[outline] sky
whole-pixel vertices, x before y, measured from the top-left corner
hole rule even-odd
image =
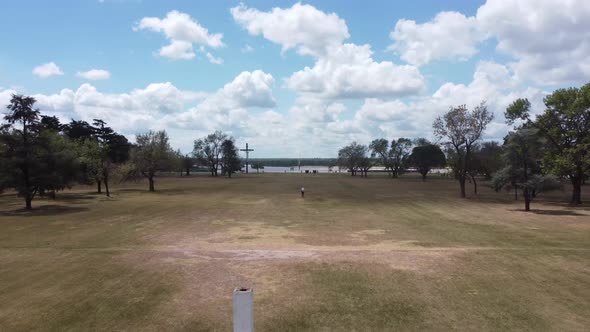
[[[465,104],[472,109],[483,101],[496,117],[485,132],[485,140],[500,140],[508,131],[502,112],[516,98],[529,98],[535,114],[543,111],[543,97],[556,89],[590,83],[590,0],[386,1],[172,1],[125,0],[5,1],[0,26],[0,105],[7,105],[12,94],[33,95],[41,112],[59,117],[62,121],[102,119],[133,142],[136,133],[166,129],[173,147],[187,153],[192,151],[193,141],[219,129],[233,136],[241,148],[247,141],[254,150],[250,157],[336,157],[338,149],[355,140],[366,145],[375,138],[424,137],[433,140],[432,121],[451,107]]]

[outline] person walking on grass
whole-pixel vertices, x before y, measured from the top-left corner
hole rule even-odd
[[[305,188],[303,187],[301,187],[301,197],[304,198],[305,190]]]

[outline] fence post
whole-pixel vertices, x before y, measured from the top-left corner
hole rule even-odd
[[[233,306],[234,332],[253,332],[254,330],[253,299],[253,288],[235,288],[233,295]]]

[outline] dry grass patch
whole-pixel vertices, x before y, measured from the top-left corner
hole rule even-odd
[[[581,330],[590,325],[590,206],[571,207],[563,203],[569,192],[553,193],[533,202],[533,213],[522,213],[522,202],[513,200],[511,193],[495,193],[480,184],[480,193],[466,200],[458,199],[458,185],[453,181],[435,178],[426,182],[410,177],[393,180],[377,176],[366,179],[335,175],[265,175],[218,179],[199,176],[187,178],[164,178],[156,180],[156,193],[147,192],[145,183],[116,185],[111,199],[90,193],[91,187],[58,193],[57,200],[36,199],[34,212],[21,211],[22,202],[9,193],[0,194],[0,330],[68,330],[221,330],[231,330],[231,295],[235,286],[252,286],[255,290],[256,328],[261,331],[318,330]],[[306,187],[306,199],[299,198],[299,187]]]

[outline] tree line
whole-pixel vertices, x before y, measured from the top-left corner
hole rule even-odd
[[[464,105],[451,108],[433,122],[433,132],[438,141],[432,142],[422,138],[417,139],[401,138],[392,141],[382,138],[365,145],[354,142],[340,149],[336,160],[323,159],[330,167],[332,163],[349,170],[352,176],[367,176],[369,169],[377,165],[383,166],[392,178],[398,177],[413,166],[425,179],[432,168],[449,167],[459,183],[461,197],[466,197],[466,181],[471,181],[477,194],[477,176],[485,176],[495,190],[513,190],[516,198],[520,192],[525,202],[525,209],[529,211],[531,201],[542,192],[559,188],[561,181],[567,179],[572,185],[571,203],[582,204],[581,188],[590,173],[590,83],[580,88],[558,89],[544,98],[545,110],[533,110],[528,99],[516,99],[505,111],[506,124],[514,126],[502,142],[482,142],[483,133],[494,118],[484,102],[470,110]],[[155,191],[155,177],[162,172],[178,172],[188,175],[195,164],[206,166],[212,176],[231,176],[242,168],[234,138],[219,130],[195,141],[193,151],[186,155],[172,149],[166,131],[150,131],[136,135],[135,143],[131,143],[100,119],[95,119],[91,122],[72,120],[64,125],[54,116],[43,115],[34,105],[36,100],[31,96],[12,95],[3,123],[0,127],[0,190],[12,188],[25,200],[25,208],[31,209],[33,200],[37,195],[54,197],[57,192],[78,183],[96,185],[97,192],[110,196],[110,182],[147,178],[149,191]],[[265,166],[260,159],[254,162],[256,170]],[[296,159],[284,160],[290,164]]]
[[[433,167],[448,167],[459,184],[461,197],[466,198],[466,181],[471,181],[477,194],[477,176],[483,176],[495,190],[513,190],[517,199],[519,191],[524,199],[526,212],[530,210],[530,202],[542,192],[561,188],[561,180],[568,180],[572,185],[571,204],[582,204],[581,188],[590,174],[590,83],[579,88],[558,89],[544,98],[545,110],[536,110],[537,116],[533,116],[530,102],[526,99],[518,99],[508,106],[504,114],[507,123],[513,127],[501,144],[493,141],[482,142],[484,132],[494,118],[484,102],[470,110],[464,105],[452,107],[444,114],[436,118],[433,124],[433,133],[439,142],[433,143],[421,138],[417,139],[401,138],[390,141],[384,138],[373,140],[368,146],[354,142],[338,150],[338,165],[348,170],[352,176],[358,175],[366,176],[369,169],[376,165],[384,167],[391,177],[397,177],[413,166],[424,179]]]
[[[110,196],[110,185],[113,180],[117,181],[136,180],[142,178],[148,179],[148,191],[155,191],[155,177],[162,172],[178,172],[188,175],[196,163],[208,166],[212,175],[216,177],[220,173],[229,177],[242,167],[234,139],[219,131],[195,141],[193,152],[185,155],[171,148],[166,131],[150,131],[136,135],[135,143],[130,143],[125,136],[117,133],[101,119],[94,119],[92,123],[72,119],[70,123],[62,124],[56,116],[43,115],[35,106],[36,101],[32,96],[12,95],[3,123],[0,127],[0,192],[6,189],[13,189],[25,200],[25,209],[31,209],[33,199],[38,196],[48,196],[54,198],[57,192],[71,187],[75,184],[96,185],[96,192]]]

